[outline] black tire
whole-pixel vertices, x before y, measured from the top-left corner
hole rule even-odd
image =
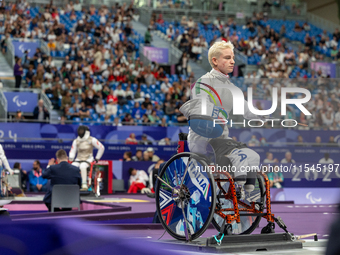
[[[193,240],[201,236],[205,231],[211,222],[213,218],[216,205],[216,196],[214,179],[210,171],[202,172],[194,171],[198,165],[204,169],[208,169],[208,164],[203,158],[194,153],[184,152],[173,156],[164,166],[161,170],[159,176],[162,180],[166,181],[171,187],[179,187],[176,182],[180,183],[180,181],[183,177],[186,166],[190,166],[185,177],[183,182],[188,192],[189,198],[188,202],[184,206],[184,214],[189,223],[189,230],[191,235],[191,239]],[[161,181],[157,180],[155,188],[156,207],[159,219],[165,230],[173,237],[179,240],[185,241],[186,239],[184,232],[182,229],[184,220],[180,204],[174,200],[174,193],[164,184]],[[189,211],[189,216],[192,221],[188,220],[188,213]],[[172,169],[176,175],[172,175]],[[188,165],[184,163],[188,161]],[[197,218],[199,214],[199,220]],[[198,183],[200,187],[197,186]]]
[[[259,224],[261,220],[262,216],[240,216],[241,221],[240,225],[235,222],[232,223],[233,227],[232,233],[240,235],[249,234],[253,232]],[[257,175],[257,179],[254,191],[250,193],[251,195],[246,194],[246,201],[248,198],[248,204],[255,200],[250,197],[259,197],[255,201],[263,204],[264,206],[265,200],[265,192],[263,178],[259,175]],[[216,230],[219,231],[223,221],[219,215],[215,214],[213,218],[212,223]],[[221,208],[229,208],[233,205],[231,201],[227,201],[223,198],[220,198],[221,202],[224,201],[224,206]],[[256,204],[257,209],[260,210],[259,206]],[[226,182],[225,185],[229,185],[229,182]],[[222,187],[225,188],[225,187],[222,182]],[[244,211],[239,213],[245,213]],[[238,229],[235,228],[237,225]],[[241,229],[238,228],[241,227]]]

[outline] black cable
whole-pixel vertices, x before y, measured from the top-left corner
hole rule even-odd
[[[161,237],[157,240],[159,240],[163,237],[166,232],[166,230],[165,230]]]

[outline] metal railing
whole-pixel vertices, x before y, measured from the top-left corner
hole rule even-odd
[[[2,90],[0,90],[0,118],[1,118],[5,121],[3,122],[7,122],[7,100]]]
[[[83,7],[88,7],[92,5],[96,6],[94,7],[99,7],[103,5],[110,6],[108,7],[113,6],[117,3],[122,4],[124,3],[129,4],[131,3],[131,0],[82,0],[80,1]],[[50,4],[51,1],[49,0],[29,0],[25,1],[28,2],[32,7],[46,5],[46,4]],[[53,1],[53,5],[59,7],[64,7],[64,9],[69,2],[69,0],[61,0],[59,1]],[[14,3],[18,1],[14,0],[6,0],[6,2],[10,2]]]
[[[157,13],[162,13],[164,19],[168,18],[172,18],[176,20],[180,20],[182,16],[192,17],[196,21],[202,20],[202,16],[207,14],[211,17],[218,17],[222,18],[235,17],[238,19],[242,20],[246,17],[251,17],[253,12],[267,11],[269,18],[284,18],[288,16],[293,16],[296,18],[305,18],[307,11],[307,5],[303,2],[295,0],[287,0],[284,6],[272,6],[268,8],[263,7],[264,0],[260,0],[252,3],[245,0],[231,1],[230,0],[222,2],[219,0],[210,1],[192,0],[192,5],[190,6],[184,4],[166,5],[159,6],[155,5],[153,1],[141,0],[136,2],[135,3],[135,7],[143,9],[142,13],[152,10]],[[297,6],[295,7],[300,10],[300,15],[292,14],[290,9],[293,3]]]
[[[12,39],[10,38],[8,38],[6,42],[7,44],[7,50],[5,54],[4,55],[7,62],[10,66],[12,68],[14,67],[15,63],[15,51],[14,47],[12,43]]]
[[[340,25],[333,22],[325,19],[312,13],[310,13],[308,12],[306,16],[308,22],[322,29],[333,33],[336,28],[340,28]]]

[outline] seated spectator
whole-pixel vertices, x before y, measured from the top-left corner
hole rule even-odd
[[[83,101],[81,102],[81,106],[79,110],[79,116],[82,120],[84,118],[88,118],[90,117],[90,113],[89,109],[88,109]]]
[[[318,135],[315,139],[315,144],[314,142],[312,146],[314,147],[318,147],[323,146],[322,143],[320,135],[319,137]]]
[[[62,98],[61,102],[61,106],[60,109],[63,110],[64,110],[66,106],[71,106],[72,104],[71,92],[70,94],[69,90]]]
[[[147,187],[146,186],[149,179],[149,178],[145,171],[143,170],[137,170],[133,168],[130,168],[129,171],[130,176],[129,181],[130,186],[128,192],[129,193],[136,193],[139,191],[140,191]]]
[[[143,134],[140,141],[139,140],[138,144],[145,145],[150,145],[153,143],[147,139],[147,135],[145,134]]]
[[[158,145],[162,146],[171,145],[170,139],[168,137],[164,137],[166,138],[161,139],[158,144]]]
[[[42,99],[41,98],[38,102],[38,104],[35,108],[33,112],[34,119],[38,120],[39,121],[43,121],[49,118],[49,113],[47,109],[44,105],[44,103]]]
[[[117,102],[119,101],[112,98],[111,97],[108,101],[108,104],[106,106],[106,120],[108,120],[111,116],[115,116],[117,113],[118,109]]]
[[[21,110],[17,110],[16,115],[14,117],[13,122],[19,122],[24,120],[25,119],[23,115],[22,114]]]
[[[98,100],[98,101],[95,107],[96,113],[100,116],[104,115],[104,117],[107,111],[105,106],[103,102],[103,100]]]
[[[135,134],[133,133],[131,133],[129,137],[125,140],[125,144],[135,145],[139,143],[138,142],[135,137]]]
[[[168,93],[170,88],[172,88],[172,84],[170,83],[168,78],[165,78],[164,82],[161,84],[161,92],[165,94]]]
[[[115,117],[114,119],[114,123],[113,121],[112,126],[122,126],[121,121],[120,123],[120,118],[119,117]]]
[[[124,151],[123,157],[123,161],[129,162],[127,161],[132,161],[132,152],[130,151],[126,151],[125,153]]]
[[[335,143],[334,136],[330,136],[329,139],[328,144],[327,142],[327,146],[336,147],[338,147],[338,143],[336,141]]]
[[[143,114],[142,119],[142,124],[146,124],[150,123],[150,119],[149,119],[147,114]]]
[[[28,177],[27,172],[28,171],[26,171],[21,168],[21,164],[19,162],[15,162],[17,163],[14,163],[13,170],[15,174],[19,173],[20,174],[21,182],[21,188],[24,190],[26,190],[27,186]]]
[[[303,139],[303,138],[300,134],[297,138],[297,144],[296,142],[295,146],[305,146]]]
[[[278,159],[275,158],[274,160],[273,155],[271,152],[267,152],[266,155],[266,159],[264,159],[263,163],[268,164],[277,163],[279,162]]]
[[[132,157],[132,161],[142,161],[143,159],[143,152],[141,150],[137,150],[135,155]]]
[[[87,95],[84,101],[86,107],[90,109],[91,109],[95,108],[96,100],[96,96],[94,94],[93,90],[88,89]]]
[[[296,163],[294,159],[292,159],[292,155],[290,151],[287,151],[285,154],[285,159],[284,157],[281,161],[281,163]]]
[[[157,115],[157,114],[156,110],[152,110],[151,112],[152,113],[148,115],[148,117],[150,121],[150,123],[158,123],[160,119]]]
[[[154,149],[152,147],[148,147],[146,151],[148,152],[149,159],[154,162],[157,162],[160,158],[158,156],[154,155]]]
[[[73,103],[72,107],[68,109],[69,110],[65,113],[69,120],[70,118],[71,120],[75,118],[80,117],[80,115],[79,111],[77,107],[77,103]]]
[[[30,191],[37,192],[46,192],[47,190],[47,184],[48,180],[43,178],[42,176],[42,172],[41,165],[39,160],[35,160],[33,163],[33,169],[30,171],[29,176]]]
[[[330,157],[329,153],[325,153],[324,156],[324,158],[320,159],[318,163],[323,164],[334,164],[334,160],[330,158]]]
[[[269,180],[270,186],[270,187],[281,188],[282,188],[282,186],[284,179],[282,172],[280,172],[280,167],[278,166],[274,166],[274,170],[268,173],[267,174]]]
[[[249,140],[248,145],[249,147],[260,146],[260,142],[259,141],[256,137],[256,135],[252,135],[251,139]]]
[[[165,117],[164,116],[161,120],[161,123],[158,125],[161,127],[168,127],[168,124]]]

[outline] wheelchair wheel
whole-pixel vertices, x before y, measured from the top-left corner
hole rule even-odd
[[[248,215],[250,216],[240,216],[240,221],[239,225],[236,221],[232,222],[232,234],[249,234],[253,232],[260,222],[262,216],[254,216]],[[253,202],[259,203],[255,205],[256,210],[260,210],[260,203],[264,206],[265,200],[265,191],[263,179],[259,174],[257,177],[255,185],[255,189],[249,193],[245,191],[246,195],[244,200],[240,200],[249,205]],[[220,189],[217,186],[216,191],[218,197],[217,199],[217,207],[219,202],[222,209],[233,208],[233,204],[232,200],[225,199]],[[215,214],[212,223],[219,232],[224,220],[224,219],[217,214]],[[229,188],[229,182],[225,182],[220,184],[222,184],[222,187],[227,193]],[[251,212],[241,211],[240,210],[240,214],[251,214]],[[225,215],[230,214],[235,212],[223,212]],[[239,205],[240,209],[245,207]]]
[[[8,197],[8,188],[7,184],[8,182],[8,178],[6,174],[5,170],[4,168],[1,172],[1,197]]]
[[[179,240],[194,240],[202,235],[212,220],[214,213],[216,202],[215,184],[212,175],[208,170],[208,164],[203,158],[193,153],[185,152],[173,156],[164,166],[160,172],[159,177],[162,181],[157,178],[156,189],[156,206],[160,221],[165,229],[170,235]]]

